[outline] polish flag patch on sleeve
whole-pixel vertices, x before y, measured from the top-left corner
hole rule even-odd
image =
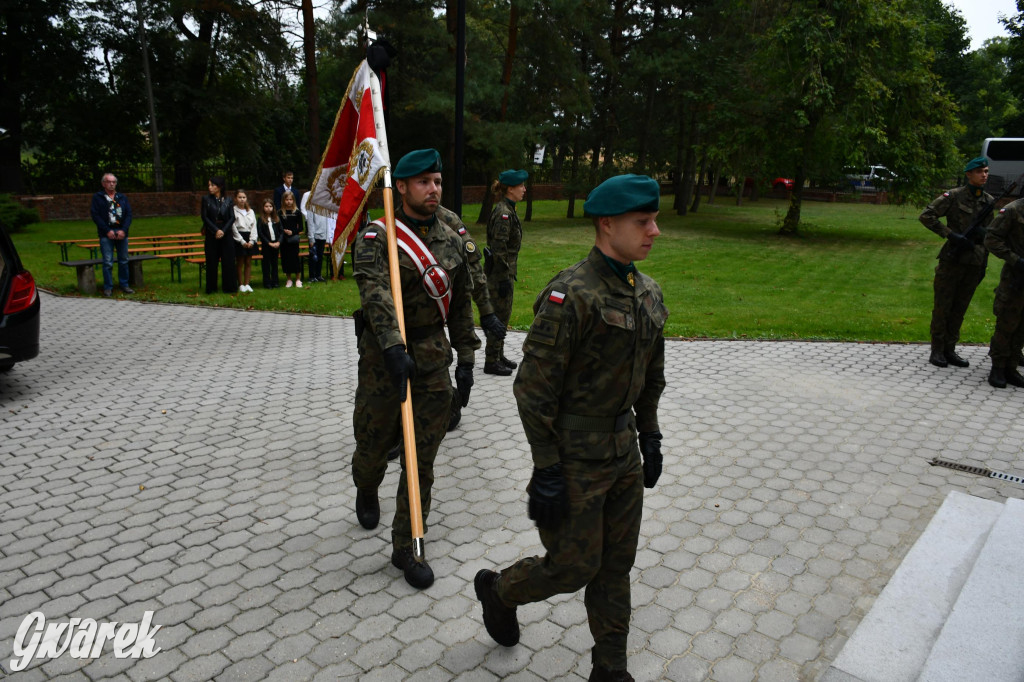
[[[502,220],[509,220],[509,214],[502,214]]]
[[[364,239],[374,239],[378,236],[376,232],[368,232],[364,234]]]
[[[467,231],[465,227],[460,226],[458,230],[458,234],[461,235],[467,234],[466,233]]]
[[[549,295],[548,300],[553,303],[561,305],[564,301],[565,293],[553,290]]]

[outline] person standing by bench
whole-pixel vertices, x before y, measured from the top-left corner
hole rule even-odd
[[[257,232],[261,244],[263,285],[265,289],[277,288],[279,284],[278,261],[281,242],[283,234],[280,221],[272,200],[268,198],[264,200],[260,216],[257,220]]]
[[[235,218],[232,231],[235,244],[236,272],[239,285],[238,292],[243,293],[253,293],[250,285],[251,275],[252,258],[258,251],[257,228],[256,217],[247,200],[247,193],[241,189],[235,191],[234,204],[234,214]]]
[[[299,255],[303,222],[302,215],[298,208],[296,197],[291,191],[285,191],[282,197],[282,207],[279,213],[284,236],[281,243],[281,264],[286,276],[286,288],[294,286],[300,288],[304,287],[300,278],[301,263]]]
[[[234,294],[238,286],[235,268],[234,240],[230,236],[234,221],[234,209],[232,201],[226,197],[224,177],[214,176],[208,180],[208,195],[202,199],[201,214],[203,225],[205,259],[206,263],[206,294],[216,293],[218,262],[222,268],[222,289],[224,293]]]
[[[131,294],[135,291],[129,287],[128,234],[132,218],[131,208],[126,195],[116,191],[117,179],[112,173],[105,173],[101,180],[102,189],[93,195],[90,212],[98,230],[99,244],[103,261],[102,265],[103,279],[103,295],[109,298],[112,294],[113,284],[113,251],[117,249],[118,273],[118,283],[124,294]]]

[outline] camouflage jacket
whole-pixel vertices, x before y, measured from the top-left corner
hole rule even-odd
[[[985,245],[992,254],[1005,261],[1001,275],[1001,281],[1014,276],[1015,264],[1024,258],[1024,199],[1019,199],[1012,202],[999,211],[989,227],[985,239]]]
[[[473,364],[472,346],[475,339],[470,293],[471,287],[463,242],[443,221],[437,220],[425,233],[414,228],[440,265],[447,271],[453,292],[446,324],[453,342],[449,344],[440,310],[435,300],[428,295],[419,272],[412,260],[399,248],[399,265],[408,351],[415,362],[419,377],[446,370],[452,361],[452,345],[459,349],[459,361]],[[394,303],[391,291],[385,230],[377,224],[371,223],[360,231],[353,244],[353,273],[358,286],[367,334],[372,333],[380,350],[402,344]],[[414,223],[399,209],[395,217],[412,228]]]
[[[472,296],[481,317],[494,312],[494,308],[490,301],[487,285],[487,281],[482,262],[482,255],[480,250],[458,214],[440,205],[437,210],[437,215],[463,239],[464,253],[468,264],[473,290]]]
[[[517,278],[517,262],[522,240],[522,227],[512,202],[504,198],[494,204],[487,228],[487,241],[494,263],[488,277],[495,282]]]
[[[920,222],[945,240],[952,231],[962,234],[968,231],[974,216],[987,205],[994,202],[994,197],[983,191],[980,196],[976,196],[967,184],[944,193],[931,202],[919,217]],[[975,231],[973,250],[965,250],[958,255],[953,244],[947,241],[937,256],[940,260],[957,262],[961,264],[984,266],[986,262],[986,252],[984,244],[985,229]],[[988,225],[992,220],[991,214],[983,224]],[[945,226],[939,219],[943,216],[947,217]]]
[[[658,430],[657,407],[665,385],[663,329],[668,316],[661,289],[653,279],[637,272],[635,286],[630,286],[613,272],[600,251],[594,246],[587,258],[558,274],[539,295],[534,305],[535,318],[524,344],[524,358],[514,383],[514,393],[536,468],[544,468],[565,459],[607,459],[624,455],[636,448],[636,433]],[[578,431],[559,426],[560,416],[574,415],[611,421],[625,414],[629,427],[613,432]]]

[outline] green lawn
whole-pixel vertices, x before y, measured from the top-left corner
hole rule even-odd
[[[638,266],[660,282],[671,314],[665,334],[686,337],[892,341],[927,341],[932,297],[931,279],[941,241],[917,221],[918,208],[845,203],[804,202],[801,237],[778,237],[777,226],[788,205],[782,200],[765,199],[736,208],[732,200],[719,197],[714,205],[702,204],[698,213],[681,218],[670,209],[671,197],[665,197],[659,223],[662,232],[649,259]],[[132,298],[168,302],[349,316],[359,303],[353,279],[295,289],[261,290],[257,264],[253,276],[255,294],[235,295],[199,293],[197,265],[183,264],[183,282],[172,282],[166,261],[145,263],[146,287]],[[566,202],[547,201],[534,203],[533,219],[525,225],[512,327],[525,330],[532,321],[532,300],[555,273],[585,256],[594,241],[589,220],[565,220]],[[58,265],[59,248],[47,240],[72,238],[95,239],[95,229],[90,221],[40,223],[13,237],[23,259],[41,287],[63,295],[76,295],[74,270]],[[988,276],[978,290],[964,324],[962,342],[987,343],[993,326],[992,295],[1001,262],[991,257]],[[198,231],[198,217],[138,218],[132,225],[133,234],[156,234]],[[486,240],[484,225],[468,225],[480,242]],[[476,217],[480,207],[467,205],[462,214]],[[86,257],[85,250],[73,247],[71,258]]]

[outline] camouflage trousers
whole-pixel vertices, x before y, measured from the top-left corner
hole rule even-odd
[[[387,453],[402,435],[400,406],[395,388],[378,352],[366,352],[360,356],[358,367],[358,385],[355,393],[353,423],[356,447],[353,457],[353,478],[357,488],[376,490],[384,479],[387,466]],[[412,400],[423,527],[426,533],[434,477],[433,466],[439,445],[445,434],[450,418],[452,391],[446,368],[440,383],[437,377],[419,377],[412,383]],[[404,449],[400,460],[403,471],[398,484],[395,515],[392,525],[392,544],[397,549],[411,546],[411,525]],[[447,390],[426,390],[421,386],[425,383],[432,388],[443,382],[448,384]]]
[[[556,530],[540,530],[540,538],[547,552],[546,556],[525,558],[503,570],[497,583],[497,592],[502,601],[511,606],[540,601],[557,594],[570,593],[586,588],[584,600],[591,632],[595,642],[592,654],[593,664],[613,670],[626,669],[627,638],[631,613],[630,572],[635,560],[643,507],[643,477],[639,453],[635,447],[629,454],[610,461],[572,460],[562,462],[570,500],[569,516]]]
[[[993,367],[1015,368],[1017,355],[1024,346],[1024,290],[1015,285],[1012,279],[1004,278],[996,288],[993,309],[996,319],[994,330],[990,342],[989,354]]]
[[[494,309],[494,313],[506,328],[511,316],[515,282],[511,281],[510,294],[506,297],[499,296],[496,284],[489,281],[488,286],[489,297]],[[485,361],[489,363],[497,361],[503,354],[504,340],[500,340],[487,336],[485,350]]]
[[[959,340],[960,332],[964,317],[977,287],[985,276],[985,266],[969,265],[940,260],[937,265],[933,284],[934,300],[930,329],[932,349],[941,351],[952,350]]]

